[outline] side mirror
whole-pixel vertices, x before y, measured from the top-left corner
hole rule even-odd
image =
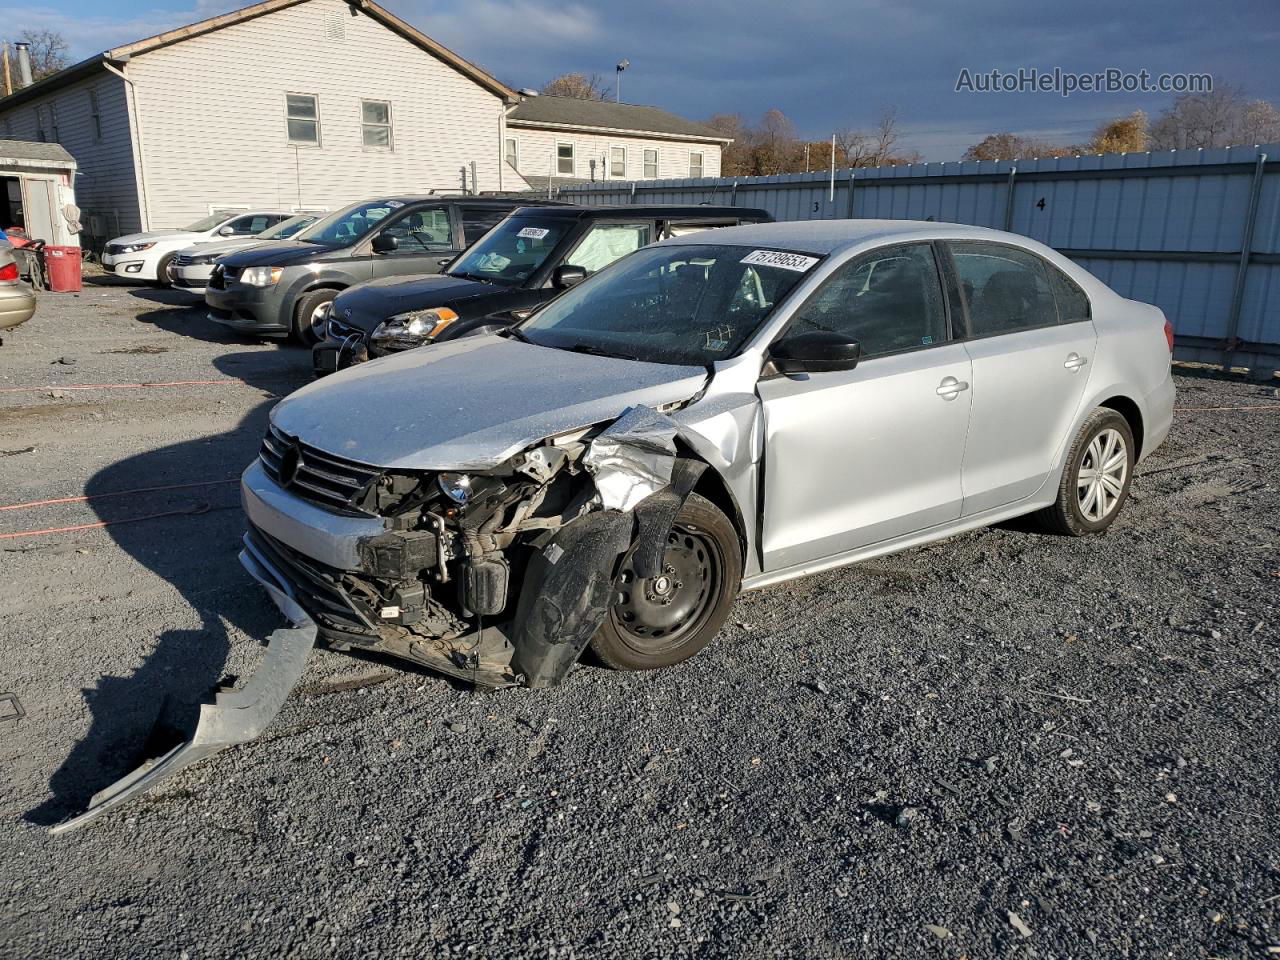
[[[219,229],[218,234],[225,237],[233,236],[236,232],[232,226],[226,225]]]
[[[786,336],[769,347],[768,357],[777,371],[784,374],[843,371],[855,368],[860,359],[861,351],[860,343],[836,332],[811,332]]]
[[[393,252],[398,249],[398,240],[395,236],[384,231],[374,236],[371,243],[371,248],[375,253],[384,254]]]
[[[584,266],[566,264],[557,267],[552,276],[552,285],[557,289],[564,290],[585,280],[587,276],[587,270]]]

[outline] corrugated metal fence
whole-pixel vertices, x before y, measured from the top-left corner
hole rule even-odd
[[[833,186],[829,172],[753,178],[600,183],[563,188],[561,198],[581,203],[719,203],[765,208],[778,220],[869,218],[933,220],[994,227],[1030,236],[1070,256],[1124,296],[1160,305],[1176,326],[1179,359],[1244,366],[1263,373],[1280,365],[1280,146],[986,162],[936,163],[837,171]]]

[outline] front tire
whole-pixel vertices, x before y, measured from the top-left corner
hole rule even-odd
[[[303,345],[313,345],[319,341],[316,329],[317,318],[316,314],[322,306],[329,304],[337,297],[339,291],[331,289],[322,289],[309,292],[300,297],[295,308],[291,332],[292,338]]]
[[[1052,532],[1073,536],[1097,535],[1106,531],[1116,519],[1128,498],[1136,455],[1136,447],[1131,428],[1122,415],[1108,408],[1098,408],[1086,419],[1071,446],[1055,502],[1036,515],[1043,526]]]
[[[156,279],[152,281],[153,285],[159,288],[167,288],[172,286],[171,266],[176,254],[170,253],[161,258],[157,265],[157,274]]]
[[[720,630],[739,591],[742,573],[742,557],[736,529],[715,505],[697,494],[691,494],[673,524],[661,572],[655,577],[639,581],[630,567],[630,557],[625,558],[615,581],[615,594],[605,621],[590,642],[594,654],[603,664],[618,670],[634,671],[655,669],[686,661],[707,645]]]

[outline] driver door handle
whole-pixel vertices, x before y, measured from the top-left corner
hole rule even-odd
[[[953,377],[949,376],[942,379],[936,390],[937,395],[948,401],[955,400],[961,391],[969,389],[969,383],[965,381],[960,381]]]
[[[1074,372],[1080,369],[1088,362],[1087,358],[1082,357],[1073,351],[1068,357],[1064,363],[1064,367]]]

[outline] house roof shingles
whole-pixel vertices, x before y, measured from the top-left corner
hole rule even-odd
[[[8,159],[34,161],[51,161],[61,165],[69,165],[74,166],[75,162],[71,154],[60,144],[17,140],[8,140],[0,139],[0,159]]]
[[[655,107],[598,100],[586,100],[569,97],[540,95],[526,98],[510,112],[507,120],[530,125],[554,125],[649,133],[730,142],[730,138],[726,138],[705,125],[691,121]]]

